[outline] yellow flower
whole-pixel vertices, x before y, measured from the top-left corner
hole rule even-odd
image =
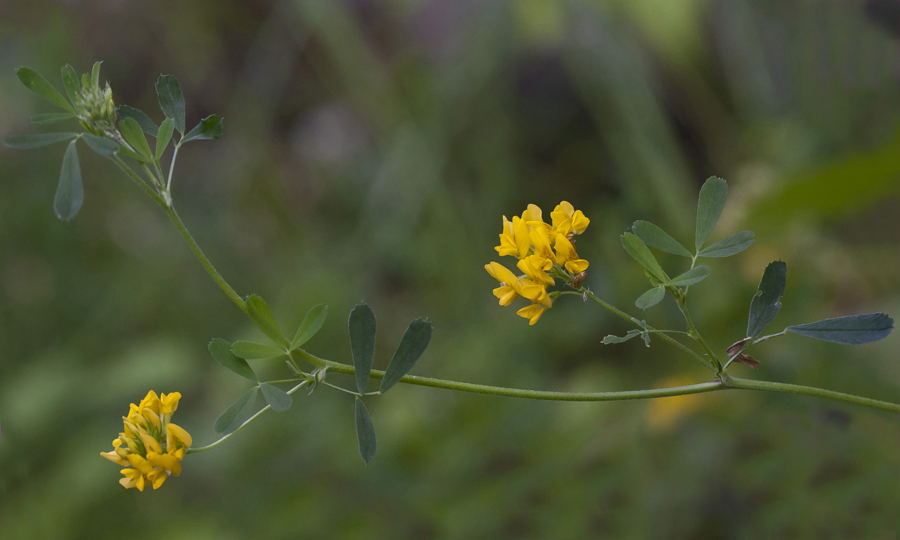
[[[496,262],[492,262],[484,266],[489,274],[500,282],[500,287],[494,289],[493,292],[498,299],[501,306],[507,306],[520,296],[521,290],[519,280],[512,272],[502,265]]]
[[[550,309],[546,306],[541,304],[533,304],[517,310],[517,315],[518,315],[529,320],[529,326],[536,324],[545,310]]]
[[[542,209],[530,203],[520,217],[514,216],[511,222],[503,215],[503,231],[500,235],[500,245],[494,249],[502,256],[510,255],[519,259],[517,267],[525,276],[517,276],[501,264],[492,262],[485,266],[488,273],[500,282],[500,286],[494,289],[493,293],[499,300],[500,305],[507,306],[520,297],[530,300],[532,304],[518,310],[517,314],[529,320],[529,325],[534,325],[546,310],[553,306],[547,288],[556,284],[552,274],[560,275],[563,269],[575,276],[572,284],[577,290],[584,278],[584,271],[589,265],[588,260],[580,259],[575,251],[572,237],[585,231],[590,222],[581,211],[576,211],[570,203],[562,201],[551,214],[552,226],[543,221]]]
[[[574,275],[579,273],[587,269],[589,265],[588,261],[583,259],[579,259],[572,243],[563,234],[557,234],[555,243],[556,259],[557,264],[562,265],[570,272]]]
[[[192,438],[186,430],[170,422],[171,417],[177,407],[182,394],[176,392],[159,396],[153,390],[137,405],[131,403],[128,415],[123,418],[124,431],[113,442],[113,450],[109,452],[102,452],[101,456],[125,468],[121,471],[124,477],[119,481],[124,488],[137,488],[140,492],[148,485],[152,485],[153,489],[159,488],[170,475],[179,476],[182,470],[181,462],[187,449],[192,446]]]
[[[503,216],[503,233],[499,234],[500,240],[500,245],[494,248],[501,256],[511,255],[521,259],[529,253],[530,248],[529,233],[529,229],[525,221],[517,216],[513,216],[513,221],[509,222],[505,216]]]
[[[572,205],[566,201],[562,201],[554,210],[551,214],[552,224],[553,230],[560,234],[567,235],[571,233],[578,234],[582,234],[586,229],[590,221],[580,210],[576,211]]]

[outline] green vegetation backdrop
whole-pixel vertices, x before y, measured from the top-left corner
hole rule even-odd
[[[790,265],[784,307],[771,328],[856,312],[900,313],[900,95],[900,4],[892,1],[587,0],[423,1],[334,0],[157,2],[0,0],[0,135],[29,132],[28,117],[48,109],[16,81],[14,68],[28,64],[52,79],[65,62],[84,72],[98,58],[119,102],[156,112],[153,84],[160,72],[177,76],[186,94],[190,124],[214,112],[226,117],[222,141],[196,143],[179,157],[178,209],[212,260],[241,294],[261,293],[288,327],[299,323],[309,306],[328,302],[331,317],[308,347],[325,358],[350,360],[345,314],[363,298],[379,315],[379,340],[375,365],[383,369],[407,322],[422,314],[434,321],[434,339],[413,373],[531,388],[591,391],[633,389],[710,380],[703,367],[659,344],[601,345],[602,336],[628,329],[610,315],[575,301],[561,303],[533,327],[496,303],[483,265],[494,257],[500,219],[536,202],[547,213],[563,198],[586,212],[593,224],[578,242],[578,253],[591,261],[587,282],[599,295],[626,307],[647,287],[618,241],[634,219],[649,219],[684,238],[691,237],[696,190],[710,174],[727,178],[733,191],[718,229],[723,235],[752,227],[758,241],[743,254],[711,264],[714,276],[692,296],[696,322],[718,351],[744,335],[748,302],[767,263],[780,257]],[[81,213],[68,225],[57,220],[51,206],[63,147],[0,152],[0,535],[3,539],[482,538],[576,539],[893,538],[897,527],[900,422],[888,414],[795,396],[729,392],[635,403],[545,403],[459,394],[402,385],[369,405],[379,433],[379,456],[367,466],[358,458],[351,396],[322,390],[296,400],[290,412],[261,418],[220,448],[185,458],[183,475],[155,491],[122,490],[118,471],[102,458],[128,407],[151,389],[184,394],[177,417],[199,445],[214,441],[213,419],[245,389],[240,378],[218,367],[205,349],[210,338],[258,339],[258,332],[214,285],[154,203],[99,156],[81,152],[87,196]],[[836,346],[789,336],[754,349],[766,379],[820,386],[896,402],[900,399],[897,335],[863,347]],[[678,312],[669,298],[648,320],[677,327]]]

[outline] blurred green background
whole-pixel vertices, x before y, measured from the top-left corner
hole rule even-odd
[[[622,390],[710,380],[704,369],[662,343],[602,346],[602,336],[627,329],[620,320],[573,298],[561,302],[534,327],[496,303],[484,264],[494,259],[501,220],[536,202],[547,214],[561,199],[570,201],[593,221],[576,246],[591,263],[587,284],[602,297],[630,311],[647,282],[617,238],[636,219],[649,219],[688,242],[699,185],[712,174],[728,179],[732,196],[712,240],[751,227],[758,241],[740,256],[710,262],[713,276],[691,292],[695,320],[718,351],[745,335],[747,307],[766,263],[779,258],[788,263],[787,294],[773,328],[858,312],[900,313],[900,47],[900,3],[893,1],[589,0],[344,0],[147,2],[0,0],[0,136],[35,131],[28,118],[52,109],[18,84],[13,68],[30,65],[60,88],[59,67],[70,62],[82,73],[98,58],[117,99],[161,119],[152,85],[161,72],[177,76],[187,97],[188,125],[214,112],[226,117],[222,141],[192,143],[181,152],[174,182],[176,207],[212,260],[240,293],[267,297],[285,328],[294,328],[311,305],[328,302],[330,318],[308,348],[321,357],[349,361],[346,314],[364,298],[380,317],[376,367],[384,367],[409,320],[424,314],[435,323],[434,340],[413,373],[475,382],[558,390]],[[69,225],[56,220],[51,207],[63,145],[28,152],[0,148],[0,538],[7,539],[220,539],[363,538],[894,539],[900,498],[897,417],[810,398],[742,392],[628,403],[535,403],[399,385],[389,396],[368,401],[379,438],[378,456],[366,467],[357,453],[351,397],[322,388],[281,414],[269,413],[219,448],[186,458],[183,475],[155,491],[122,490],[118,468],[100,457],[121,428],[120,416],[150,389],[185,395],[175,418],[202,445],[214,440],[213,421],[246,387],[245,381],[215,364],[205,348],[210,338],[259,339],[263,337],[214,285],[157,207],[107,162],[81,147],[86,197],[82,212]],[[899,336],[881,342],[854,348],[787,336],[758,347],[759,372],[735,365],[735,375],[820,386],[900,402]],[[656,327],[681,327],[672,299],[645,314]],[[255,363],[270,378],[285,376],[283,366]],[[683,261],[660,257],[670,269]]]

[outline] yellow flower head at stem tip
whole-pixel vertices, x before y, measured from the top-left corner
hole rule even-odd
[[[583,233],[590,221],[580,210],[576,210],[569,202],[562,201],[551,214],[552,226],[543,221],[542,209],[530,203],[520,217],[514,216],[511,222],[503,215],[503,231],[500,235],[500,245],[494,249],[502,256],[512,256],[518,259],[517,267],[525,275],[517,276],[500,263],[492,262],[485,266],[489,274],[501,283],[493,291],[501,306],[507,306],[520,297],[530,300],[532,304],[518,310],[518,315],[529,320],[529,325],[534,325],[546,310],[552,307],[553,302],[547,288],[556,285],[554,277],[564,274],[573,287],[579,288],[585,276],[585,271],[589,265],[588,261],[580,258],[574,248],[574,235]]]
[[[125,468],[121,471],[124,477],[118,482],[126,489],[136,488],[141,492],[148,484],[157,490],[169,476],[179,476],[182,470],[181,463],[186,449],[191,447],[192,439],[189,433],[178,425],[169,422],[177,407],[182,394],[176,392],[159,396],[153,390],[137,405],[131,403],[128,415],[123,418],[124,430],[113,442],[113,450],[109,452],[102,452],[101,456]]]

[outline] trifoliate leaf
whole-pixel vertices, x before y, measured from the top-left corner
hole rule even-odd
[[[77,215],[83,203],[84,195],[80,166],[76,148],[77,140],[73,140],[69,144],[63,158],[59,181],[54,198],[54,210],[58,218],[64,221],[69,221]]]
[[[366,407],[362,400],[357,397],[355,400],[355,421],[359,450],[361,456],[367,464],[374,458],[377,447],[377,443],[373,423]]]
[[[893,327],[893,319],[884,313],[871,313],[834,318],[801,325],[788,326],[786,330],[792,333],[825,341],[855,345],[865,344],[879,340],[889,335]]]
[[[609,335],[603,338],[604,339],[600,342],[605,345],[612,344],[617,344],[625,342],[642,334],[642,330],[629,330],[626,335],[621,337],[613,335]]]
[[[386,371],[379,391],[383,394],[387,391],[407,374],[424,352],[430,342],[433,330],[432,324],[419,317],[409,325]]]
[[[723,179],[715,177],[710,177],[701,188],[699,195],[697,212],[695,236],[695,249],[700,250],[713,230],[724,208],[728,193],[727,182]]]
[[[272,385],[264,383],[260,383],[260,389],[266,401],[275,412],[282,412],[290,408],[292,401],[291,395],[280,389]]]
[[[631,233],[626,232],[621,237],[622,244],[628,254],[654,277],[658,281],[664,283],[668,281],[668,277],[645,244],[639,237]]]
[[[238,427],[249,418],[255,406],[256,398],[259,391],[259,387],[255,386],[240,397],[227,409],[218,417],[214,424],[214,430],[218,433],[226,432]]]
[[[665,252],[683,256],[688,258],[692,258],[692,254],[681,244],[662,229],[651,222],[641,220],[634,222],[632,228],[633,232],[647,245]]]
[[[183,137],[182,143],[194,140],[219,140],[223,132],[223,119],[217,115],[212,115],[204,119]]]
[[[689,286],[699,282],[709,276],[709,268],[704,265],[699,265],[672,279],[670,283],[671,285],[680,286]]]
[[[702,257],[717,258],[727,257],[741,252],[747,249],[754,241],[754,233],[748,230],[736,233],[699,251],[698,256]]]
[[[185,134],[185,101],[179,84],[176,78],[170,75],[161,75],[158,79],[155,86],[160,107],[166,116],[173,119],[175,123],[175,127],[181,134]]]
[[[310,309],[306,314],[301,324],[298,328],[292,341],[290,346],[290,350],[294,350],[306,343],[310,339],[320,330],[326,319],[327,315],[327,305],[319,304]]]
[[[784,295],[786,280],[786,264],[781,261],[776,261],[769,264],[765,270],[757,291],[751,302],[748,324],[748,337],[757,338],[772,321],[780,310],[781,306],[779,299]]]
[[[358,391],[361,393],[366,391],[368,384],[374,357],[376,338],[376,319],[374,313],[368,305],[363,303],[358,305],[351,311],[348,321],[353,362],[355,370],[355,377]]]
[[[26,67],[21,67],[16,70],[17,76],[24,86],[37,95],[50,103],[67,111],[75,113],[73,108],[68,102],[50,83],[34,70]]]
[[[218,363],[224,367],[254,382],[258,382],[258,378],[250,366],[245,360],[234,355],[231,350],[231,344],[224,340],[219,338],[214,338],[209,344],[208,348],[211,354]]]
[[[665,289],[662,285],[651,289],[642,294],[635,302],[636,307],[645,310],[657,304],[663,300],[665,296]]]
[[[248,310],[248,314],[254,323],[260,330],[277,344],[282,347],[286,341],[268,304],[259,295],[251,295],[246,302]]]

